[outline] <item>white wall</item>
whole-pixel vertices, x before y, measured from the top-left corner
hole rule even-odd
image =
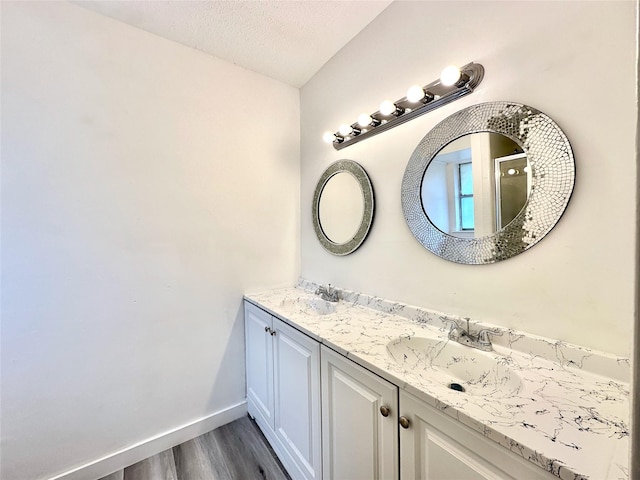
[[[396,1],[334,57],[302,90],[301,213],[302,277],[431,308],[619,354],[630,355],[634,312],[634,276],[636,168],[635,159],[636,103],[635,2],[406,2]],[[494,265],[465,266],[447,262],[426,251],[413,237],[404,221],[400,199],[402,176],[413,149],[430,129],[451,113],[473,104],[501,100],[520,102],[542,110],[558,123],[571,141],[576,159],[577,179],[574,193],[565,215],[547,237],[528,252]],[[359,250],[347,257],[335,257],[325,252],[316,239],[311,224],[311,200],[316,181],[328,164],[343,157],[359,162],[371,175],[376,201],[375,219],[370,235]],[[437,78],[444,65],[482,62],[487,73],[478,91],[450,105],[338,152],[321,141],[322,133],[354,120],[361,112],[373,112],[384,98],[400,99],[412,83],[425,84]]]
[[[294,284],[299,272],[299,90],[64,2],[2,2],[2,473],[3,480],[47,478],[242,402],[245,396],[242,294],[247,290]]]

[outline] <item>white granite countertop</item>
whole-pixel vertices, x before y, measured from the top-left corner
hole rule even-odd
[[[331,305],[332,312],[320,316],[307,302],[319,298],[313,294],[317,285],[302,280],[299,287],[245,295],[245,298],[317,340],[517,454],[564,480],[597,479],[629,479],[629,392],[630,360],[584,348],[470,320],[472,333],[485,327],[500,330],[504,335],[492,337],[495,352],[481,352],[448,340],[447,335],[452,320],[465,323],[464,319],[357,293],[341,290],[341,302]],[[452,364],[470,378],[462,384],[467,390],[464,394],[447,388],[447,376],[433,366]],[[499,366],[488,376],[477,360],[485,360]]]

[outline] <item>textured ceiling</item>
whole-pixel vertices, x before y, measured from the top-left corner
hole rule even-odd
[[[78,5],[160,36],[197,49],[259,73],[266,75],[296,87],[301,87],[335,54],[389,5],[393,0],[330,1],[318,0],[276,0],[152,1],[124,1],[101,0],[73,2]]]

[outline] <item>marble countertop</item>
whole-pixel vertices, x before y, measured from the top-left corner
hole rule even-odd
[[[341,289],[341,302],[332,305],[329,314],[318,314],[318,309],[308,306],[318,297],[313,294],[318,285],[302,280],[298,287],[244,295],[247,300],[261,307],[315,339],[386,379],[497,443],[564,480],[597,479],[629,479],[629,391],[630,363],[627,359],[552,340],[469,320],[472,332],[485,328],[498,329],[503,335],[492,337],[495,352],[483,352],[456,344],[446,338],[453,319],[461,325],[468,320]],[[444,362],[462,363],[467,374],[478,375],[466,383],[467,392],[463,393],[449,389],[441,372],[432,368]],[[501,366],[488,377],[475,364],[479,356]],[[425,338],[430,348],[412,348]]]

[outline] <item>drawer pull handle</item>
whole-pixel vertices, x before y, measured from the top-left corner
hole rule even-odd
[[[383,404],[380,408],[380,412],[383,417],[388,417],[389,413],[390,415],[390,410],[388,406],[384,405]]]
[[[410,423],[408,419],[406,417],[402,416],[399,418],[399,422],[402,428],[408,429],[410,425]]]

